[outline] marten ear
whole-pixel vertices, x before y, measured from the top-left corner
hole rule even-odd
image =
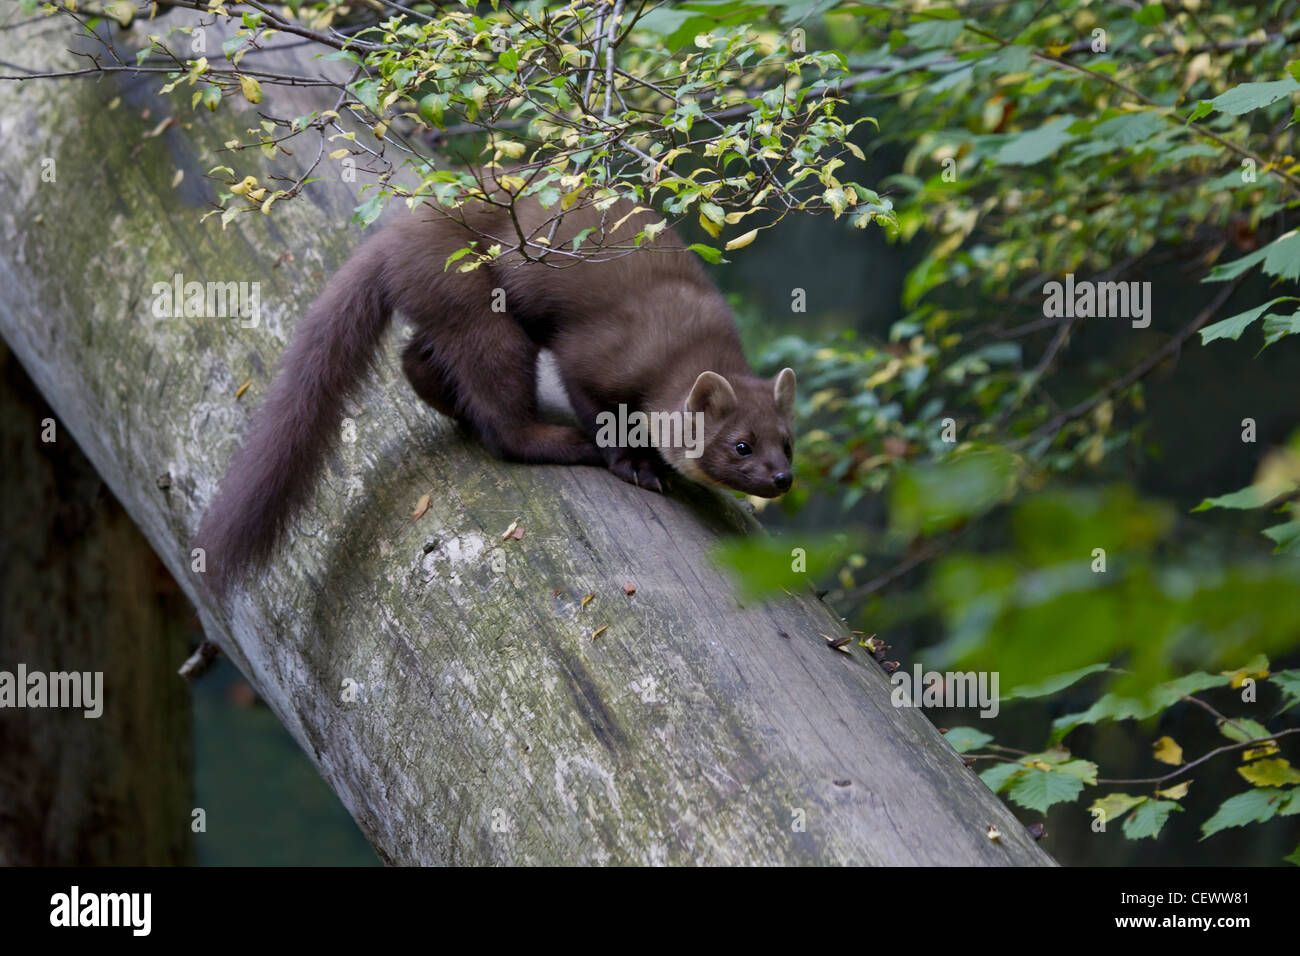
[[[698,376],[686,400],[685,407],[688,412],[702,412],[719,417],[727,416],[737,405],[736,395],[730,383],[723,376],[711,371],[704,371]]]
[[[779,411],[783,417],[789,418],[793,415],[796,387],[796,378],[793,369],[786,367],[774,378],[774,398]]]

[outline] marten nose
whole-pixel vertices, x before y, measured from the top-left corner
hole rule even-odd
[[[792,485],[793,477],[791,473],[785,472],[778,472],[773,477],[773,482],[776,488],[783,492],[787,491]]]

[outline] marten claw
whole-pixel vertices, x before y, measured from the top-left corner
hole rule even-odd
[[[645,489],[661,493],[664,489],[656,470],[653,461],[647,458],[637,458],[627,454],[621,454],[609,460],[608,467],[609,471],[624,481]]]
[[[649,463],[643,463],[638,467],[637,474],[637,482],[638,487],[642,487],[655,492],[663,493],[663,486],[653,468]]]

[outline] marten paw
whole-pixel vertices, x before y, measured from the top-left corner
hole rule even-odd
[[[665,488],[658,472],[657,463],[654,458],[637,454],[626,450],[619,450],[608,460],[608,468],[614,475],[627,482],[648,490],[662,493]]]

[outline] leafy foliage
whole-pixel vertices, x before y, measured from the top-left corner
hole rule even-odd
[[[1180,812],[1193,780],[1169,783],[1221,753],[1241,757],[1236,773],[1252,787],[1226,800],[1201,826],[1204,839],[1222,830],[1300,813],[1300,771],[1278,755],[1278,739],[1298,731],[1271,732],[1250,718],[1227,718],[1195,694],[1206,689],[1232,684],[1244,686],[1246,677],[1269,678],[1267,661],[1257,660],[1241,671],[1217,675],[1197,672],[1159,686],[1145,701],[1125,700],[1107,694],[1087,713],[1058,719],[1048,751],[1005,758],[1008,748],[994,744],[994,736],[971,728],[952,728],[946,736],[960,753],[995,762],[979,775],[992,790],[1006,793],[1016,805],[1041,813],[1058,804],[1074,802],[1089,788],[1107,785],[1111,781],[1099,780],[1097,764],[1073,756],[1060,739],[1078,726],[1106,720],[1148,720],[1170,708],[1195,703],[1219,716],[1220,731],[1231,742],[1189,763],[1177,742],[1166,735],[1153,744],[1152,759],[1175,769],[1143,781],[1121,781],[1147,784],[1153,789],[1149,795],[1114,790],[1094,798],[1088,808],[1097,829],[1122,820],[1122,832],[1130,841],[1157,837],[1173,812]],[[1052,682],[1050,693],[1060,691],[1082,678],[1098,672],[1092,667]],[[1004,700],[1043,696],[1044,687],[1014,689]],[[1293,678],[1284,672],[1270,681],[1284,691]]]
[[[639,231],[631,243],[603,245],[604,227],[591,240],[601,257],[631,252],[669,226],[691,219],[715,241],[692,246],[704,259],[715,263],[791,211],[848,214],[856,227],[893,219],[887,202],[866,186],[841,178],[847,160],[864,154],[848,137],[866,118],[844,122],[835,88],[847,73],[842,54],[796,51],[772,18],[782,6],[739,2],[698,4],[701,14],[642,3],[415,5],[375,3],[384,15],[368,18],[333,0],[298,4],[279,12],[245,0],[177,4],[205,12],[200,22],[149,33],[135,66],[164,74],[163,92],[192,89],[190,107],[215,110],[235,100],[262,105],[249,141],[226,144],[237,155],[255,146],[267,161],[290,153],[286,143],[316,136],[316,160],[286,188],[272,188],[226,164],[212,169],[227,178],[216,209],[223,223],[298,196],[324,160],[365,166],[375,179],[368,198],[355,212],[362,225],[375,221],[393,196],[450,215],[469,199],[487,202],[515,214],[517,202],[532,198],[555,214],[540,227],[482,249],[467,247],[448,262],[465,271],[509,251],[555,266],[593,256],[584,248],[561,249],[549,242],[561,214],[589,204],[604,211],[620,198],[665,214]],[[352,74],[334,81],[271,73],[249,66],[273,37],[286,31],[310,38]],[[271,87],[299,82],[330,89],[333,105],[299,117],[277,116]],[[185,43],[215,24],[231,30],[218,56],[188,56]],[[463,149],[434,149],[453,134],[470,141]],[[121,19],[130,23],[135,5],[127,3]],[[353,16],[344,30],[334,26],[343,16]]]

